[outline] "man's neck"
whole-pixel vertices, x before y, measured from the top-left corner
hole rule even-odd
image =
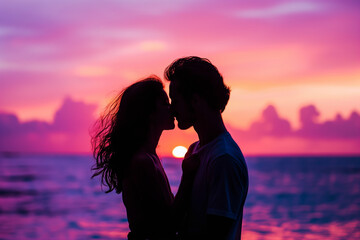
[[[215,115],[204,116],[199,119],[198,120],[194,125],[194,128],[198,135],[200,143],[200,146],[203,146],[210,142],[216,138],[223,133],[227,131],[221,116],[221,114],[213,114]]]

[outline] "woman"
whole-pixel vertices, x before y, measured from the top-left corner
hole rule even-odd
[[[171,113],[169,101],[162,82],[155,75],[128,86],[109,106],[107,111],[97,122],[94,135],[92,139],[93,153],[96,160],[93,177],[100,175],[102,184],[108,187],[107,193],[115,190],[123,195],[123,201],[126,208],[130,231],[127,239],[175,239],[177,223],[180,219],[190,193],[194,174],[198,164],[194,158],[190,157],[183,161],[183,176],[175,199],[171,191],[168,180],[161,163],[156,153],[156,148],[163,130],[169,130],[174,128],[174,118]]]

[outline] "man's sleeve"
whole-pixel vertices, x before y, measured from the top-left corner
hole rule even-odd
[[[210,163],[207,174],[208,182],[208,199],[207,214],[208,214],[226,217],[232,219],[236,219],[244,203],[247,194],[248,184],[248,179],[246,167],[241,164],[241,162],[237,162],[235,158],[227,154],[225,154],[217,158]]]

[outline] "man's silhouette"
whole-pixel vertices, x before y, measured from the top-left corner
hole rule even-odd
[[[221,115],[224,110],[229,98],[230,90],[224,83],[221,75],[215,66],[211,64],[209,60],[197,57],[185,57],[174,61],[165,71],[165,78],[170,81],[170,88],[171,108],[177,120],[179,129],[187,129],[193,126],[199,137],[199,141],[192,144],[189,149],[200,156],[200,165],[197,171],[192,191],[191,201],[184,224],[184,228],[181,234],[184,239],[240,239],[244,203],[247,195],[248,187],[248,172],[244,157],[240,149],[226,129]]]

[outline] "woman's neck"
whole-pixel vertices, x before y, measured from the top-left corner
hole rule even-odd
[[[156,149],[158,145],[159,140],[162,133],[162,131],[160,131],[150,130],[148,136],[148,137],[145,141],[143,145],[139,148],[139,152],[144,152],[154,154],[156,155]]]

